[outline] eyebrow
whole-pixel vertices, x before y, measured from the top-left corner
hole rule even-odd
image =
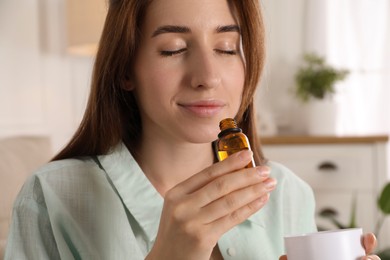
[[[238,25],[231,24],[233,25],[219,26],[216,30],[216,32],[219,33],[232,32],[236,32],[240,33],[240,29]]]
[[[191,31],[190,27],[182,26],[170,25],[167,25],[159,27],[152,33],[152,38],[165,33],[190,33]],[[236,32],[240,33],[240,29],[238,25],[231,24],[233,25],[218,26],[216,30],[215,29],[216,33]]]
[[[184,26],[166,25],[164,26],[159,27],[153,32],[152,37],[155,37],[161,34],[168,33],[190,33],[191,31],[189,27]]]

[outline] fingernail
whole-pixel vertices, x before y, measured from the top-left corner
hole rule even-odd
[[[270,169],[268,167],[262,166],[260,166],[256,168],[258,174],[262,177],[268,177],[270,173]]]
[[[267,179],[264,183],[266,187],[267,190],[273,190],[276,186],[277,182],[276,179],[268,178],[270,179]]]
[[[252,159],[253,154],[252,151],[248,150],[244,150],[237,153],[237,154],[240,159],[244,161],[248,161],[248,160]]]
[[[260,200],[261,203],[264,203],[268,201],[270,195],[268,192],[267,194],[261,197]]]

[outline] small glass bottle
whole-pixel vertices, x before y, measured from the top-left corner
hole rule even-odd
[[[221,121],[219,125],[221,131],[218,135],[218,139],[215,144],[215,148],[217,152],[217,157],[220,162],[225,159],[229,156],[239,151],[247,149],[247,150],[251,150],[249,141],[246,135],[243,133],[241,128],[238,128],[237,124],[234,119],[230,118],[226,118]],[[254,159],[245,167],[248,168],[255,167]]]

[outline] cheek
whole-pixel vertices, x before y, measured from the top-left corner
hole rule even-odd
[[[234,116],[237,114],[240,108],[242,101],[242,96],[244,88],[245,76],[245,71],[243,67],[244,66],[238,66],[233,70],[234,72],[227,75],[230,99],[231,108],[230,113]]]
[[[163,87],[162,85],[166,80],[167,76],[165,75],[164,70],[156,59],[155,54],[151,51],[151,47],[146,43],[143,47],[139,49],[134,68],[135,79],[136,83],[136,90],[141,98],[146,95],[150,95],[150,92],[160,92]]]
[[[241,67],[238,73],[238,76],[236,77],[238,88],[240,93],[242,94],[244,88],[245,78],[245,71],[244,67]]]
[[[169,106],[176,84],[174,77],[175,73],[165,69],[160,66],[148,64],[145,64],[141,67],[144,69],[138,71],[137,76],[136,89],[137,97],[142,106],[146,109],[147,107],[152,108],[162,108],[162,106]]]
[[[245,75],[244,67],[242,65],[240,66],[238,65],[231,69],[226,71],[229,72],[234,71],[234,73],[226,73],[225,77],[226,81],[225,81],[229,89],[233,99],[238,102],[241,103],[241,98],[244,87]]]
[[[160,91],[162,82],[164,83],[165,77],[160,68],[151,58],[146,55],[139,57],[140,62],[138,62],[135,69],[137,82],[136,88],[137,87],[140,94],[153,92],[156,91]]]
[[[242,87],[243,85],[245,74],[245,68],[244,63],[241,57],[237,56],[233,58],[232,56],[231,60],[223,60],[219,61],[218,66],[219,66],[221,70],[220,71],[223,75],[224,78],[230,82],[231,82],[238,86]]]

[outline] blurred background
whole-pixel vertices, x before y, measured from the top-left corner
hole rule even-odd
[[[304,54],[314,52],[325,58],[328,63],[336,68],[346,69],[350,72],[345,80],[336,84],[336,93],[333,97],[337,104],[337,122],[333,134],[342,135],[365,135],[388,134],[390,130],[390,89],[390,26],[389,1],[385,0],[349,0],[335,1],[297,0],[293,2],[264,0],[262,3],[267,35],[267,56],[266,65],[258,95],[259,117],[263,117],[264,124],[263,135],[305,135],[310,131],[305,113],[307,105],[299,100],[294,93],[294,77],[302,63]],[[52,136],[54,150],[59,149],[69,138],[78,124],[86,103],[93,60],[93,45],[97,43],[106,11],[105,0],[0,0],[0,136],[20,134],[46,134]]]
[[[336,210],[336,218],[347,225],[356,203],[357,225],[368,231],[374,231],[385,214],[377,207],[377,198],[390,177],[388,136],[390,128],[390,0],[297,0],[293,1],[273,0],[261,0],[266,27],[267,56],[265,68],[256,100],[260,125],[259,133],[267,158],[283,163],[292,169],[312,186],[316,195],[318,214],[324,209],[329,208]],[[46,160],[62,147],[70,138],[81,120],[88,96],[94,53],[106,12],[105,0],[0,0],[0,139],[23,137],[47,137],[49,144]],[[332,68],[349,70],[345,79],[334,83],[335,93],[322,100],[311,99],[306,103],[296,96],[296,75],[304,63],[303,56],[309,53],[314,53],[325,60]],[[382,239],[381,249],[390,246],[390,226],[387,220],[379,233]],[[329,219],[317,215],[319,225],[325,229],[336,228]],[[44,162],[38,160],[27,169],[32,170]],[[8,148],[2,150],[0,145],[0,153],[4,160]],[[19,181],[11,193],[17,192],[21,185]],[[0,161],[0,176],[12,176],[2,174]],[[3,226],[7,226],[7,214]]]

